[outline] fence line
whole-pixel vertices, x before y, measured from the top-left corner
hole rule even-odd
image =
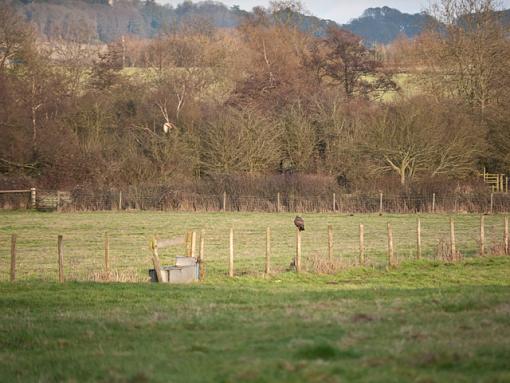
[[[327,212],[350,213],[434,213],[450,212],[485,213],[497,213],[510,212],[510,193],[464,194],[440,195],[436,193],[429,195],[421,195],[349,194],[335,192],[331,194],[311,195],[302,195],[278,192],[273,196],[247,196],[224,192],[217,194],[202,194],[182,191],[148,188],[147,190],[131,189],[127,191],[117,190],[98,191],[76,190],[66,192],[49,190],[32,189],[25,190],[0,191],[0,208],[9,209],[21,209],[36,208],[40,210],[75,211],[118,210],[150,210],[214,212],[221,211],[287,212]]]
[[[388,221],[384,231],[380,226],[359,224],[359,238],[356,238],[355,226],[340,227],[329,224],[303,232],[296,230],[294,247],[292,243],[292,231],[278,227],[257,230],[233,229],[212,233],[206,243],[204,230],[200,230],[200,244],[198,256],[201,267],[200,280],[204,280],[206,266],[209,270],[208,276],[272,275],[291,270],[298,272],[333,272],[352,267],[375,267],[384,266],[395,267],[403,260],[429,259],[455,263],[467,257],[494,255],[510,255],[508,249],[508,217],[495,217],[489,224],[482,215],[478,225],[474,221],[469,228],[465,224],[456,226],[454,218],[442,219],[443,229],[437,231],[418,218],[416,230],[416,243],[409,231]],[[186,240],[152,240],[149,251],[143,238],[138,238],[131,247],[145,251],[146,257],[135,256],[127,260],[130,265],[123,264],[124,257],[116,257],[111,265],[111,252],[116,246],[125,242],[122,236],[111,232],[105,233],[103,241],[100,236],[95,236],[97,244],[96,251],[100,253],[102,241],[104,248],[103,262],[81,263],[87,256],[79,249],[80,243],[68,235],[66,249],[66,271],[64,279],[64,236],[58,234],[56,263],[54,258],[55,248],[48,246],[50,263],[55,264],[55,268],[45,268],[44,279],[51,275],[61,283],[65,280],[91,280],[112,281],[119,280],[123,268],[133,268],[137,271],[129,278],[120,280],[147,281],[147,271],[152,263],[156,269],[162,266],[166,256],[157,250],[185,245],[177,254],[195,255],[196,232],[194,228],[190,233],[191,244]],[[25,258],[31,244],[39,242],[41,238],[34,236],[27,238],[14,232],[11,236],[11,282],[17,280],[15,272],[33,277],[40,268],[40,263],[45,262],[44,249],[36,248],[34,258],[29,263]],[[341,238],[341,247],[349,250],[335,252],[333,233]],[[107,277],[96,278],[99,270],[106,271]],[[427,246],[423,241],[423,233],[428,233]],[[206,261],[204,254],[206,245],[209,253]],[[228,251],[228,264],[225,264],[225,256]],[[273,228],[278,234],[272,238]],[[345,235],[345,229],[349,229],[349,235]],[[116,250],[124,255],[125,251]]]

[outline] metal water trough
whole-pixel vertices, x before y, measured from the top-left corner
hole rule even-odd
[[[199,280],[200,270],[199,271],[200,266],[196,258],[192,257],[186,257],[178,256],[176,259],[176,266],[170,266],[162,267],[161,271],[162,277],[162,283],[181,284],[192,283]],[[149,274],[152,282],[158,282],[157,275],[155,269],[150,269]]]

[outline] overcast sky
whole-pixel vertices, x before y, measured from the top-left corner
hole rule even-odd
[[[370,7],[376,7],[387,6],[398,9],[407,13],[416,13],[426,9],[429,5],[431,0],[302,0],[308,11],[317,16],[322,18],[334,20],[341,23],[345,23],[350,20],[360,16],[364,10]],[[220,1],[228,6],[237,5],[244,9],[249,10],[258,5],[266,6],[269,4],[269,0],[224,0]],[[157,0],[161,3],[168,3],[176,5],[182,2],[182,0]],[[500,0],[506,8],[510,8],[510,0]]]

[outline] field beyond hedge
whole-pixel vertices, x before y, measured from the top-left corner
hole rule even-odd
[[[455,215],[457,247],[465,259],[453,265],[434,258],[440,241],[449,241],[449,215],[421,215],[423,234],[423,259],[416,261],[416,215],[377,215],[304,214],[303,259],[327,256],[327,225],[334,226],[334,257],[343,261],[347,268],[328,276],[307,271],[299,275],[285,270],[294,254],[295,236],[292,214],[230,213],[201,214],[152,212],[40,213],[20,212],[0,212],[0,382],[395,382],[510,382],[510,257],[501,255],[503,216],[485,216],[486,257],[478,256],[479,215]],[[187,286],[145,284],[150,263],[148,242],[154,234],[166,239],[181,235],[187,230],[206,231],[207,278],[203,283]],[[112,268],[121,276],[127,276],[139,283],[93,283],[91,275],[102,270],[104,232],[109,232]],[[386,269],[386,222],[393,224],[398,267]],[[273,231],[273,274],[264,277],[265,230],[270,225]],[[66,283],[57,285],[56,235],[63,234]],[[235,228],[236,278],[226,277],[229,228]],[[17,234],[18,282],[9,283],[10,234]],[[365,223],[367,267],[356,267],[359,223]],[[182,246],[161,252],[163,263],[171,263],[183,250]]]
[[[193,230],[199,235],[205,229],[205,255],[207,266],[207,281],[221,280],[227,273],[228,265],[230,228],[234,229],[235,276],[252,277],[263,277],[266,246],[266,227],[272,230],[272,250],[271,269],[275,275],[285,273],[295,254],[296,234],[293,222],[295,213],[183,213],[152,211],[45,213],[18,211],[2,211],[0,215],[0,281],[9,279],[10,234],[17,234],[17,280],[31,280],[56,281],[58,276],[57,263],[57,235],[63,235],[65,275],[67,281],[91,281],[104,270],[104,234],[108,231],[110,246],[110,267],[125,281],[147,281],[148,269],[152,266],[148,242],[154,237],[167,238],[183,237],[186,231]],[[359,223],[364,224],[367,268],[383,269],[387,263],[387,222],[392,224],[395,250],[398,261],[403,262],[416,259],[416,231],[417,217],[421,218],[422,236],[422,258],[432,260],[436,257],[439,244],[449,243],[450,216],[446,214],[389,214],[381,216],[374,214],[358,214],[322,213],[304,215],[306,229],[302,236],[303,265],[311,271],[309,259],[328,259],[328,225],[332,225],[334,241],[333,257],[349,268],[357,265],[359,254]],[[455,215],[456,248],[466,258],[476,257],[479,251],[480,216],[472,214]],[[486,254],[500,254],[502,250],[504,215],[485,216]],[[163,266],[174,264],[176,255],[184,255],[184,245],[159,251]]]

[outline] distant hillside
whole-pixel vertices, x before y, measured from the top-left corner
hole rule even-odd
[[[74,37],[77,32],[89,39],[104,42],[110,42],[118,39],[123,35],[130,35],[147,38],[155,36],[164,28],[173,28],[185,22],[194,21],[196,26],[204,28],[209,24],[221,28],[232,28],[238,26],[244,17],[251,14],[236,6],[228,7],[219,2],[211,1],[196,2],[186,1],[177,6],[161,5],[152,0],[10,0],[38,29],[46,37]],[[421,13],[410,15],[388,7],[368,9],[358,18],[342,26],[362,37],[367,45],[378,43],[390,43],[400,35],[411,37],[418,35],[431,17]],[[331,25],[337,25],[335,22],[298,14],[294,14],[289,17],[303,29],[320,35]],[[503,18],[510,22],[510,10],[502,12]]]
[[[135,0],[14,0],[15,4],[30,22],[34,24],[42,34],[50,38],[59,37],[71,37],[75,31],[86,32],[94,41],[109,42],[119,39],[123,35],[131,35],[148,38],[155,36],[163,27],[175,25],[188,17],[194,17],[205,16],[216,25],[229,27],[237,24],[237,16],[235,12],[220,4],[203,3],[198,5],[188,3],[184,3],[175,8],[160,5],[151,0],[146,1]]]
[[[403,13],[396,9],[385,7],[380,8],[370,8],[365,11],[361,17],[353,20],[348,24],[344,25],[343,27],[364,38],[365,44],[370,45],[377,43],[381,43],[386,44],[392,42],[400,35],[404,35],[408,37],[413,37],[418,35],[422,31],[424,27],[430,20],[430,16],[423,13],[414,14],[414,15]]]
[[[410,14],[400,12],[399,10],[387,7],[380,7],[376,8],[369,8],[358,18],[353,20],[348,24],[343,25],[344,28],[364,38],[365,45],[372,45],[378,43],[386,44],[392,42],[398,37],[402,35],[412,38],[420,34],[428,23],[432,21],[432,17],[424,13]],[[504,24],[510,25],[510,10],[506,10],[498,12]]]
[[[186,22],[193,22],[198,27],[203,28],[209,25],[221,28],[232,28],[237,26],[241,23],[242,19],[250,14],[236,6],[228,7],[218,2],[208,1],[193,3],[187,0],[175,7],[167,5],[161,5],[152,0],[12,0],[11,2],[25,15],[26,19],[34,24],[41,34],[49,38],[58,37],[75,37],[76,31],[87,36],[93,40],[104,42],[110,42],[118,39],[123,35],[130,35],[147,38],[155,36],[164,28],[173,28]],[[316,33],[323,33],[328,26],[336,23],[311,16],[295,15],[290,16],[294,21],[300,24],[303,29],[312,31]]]

